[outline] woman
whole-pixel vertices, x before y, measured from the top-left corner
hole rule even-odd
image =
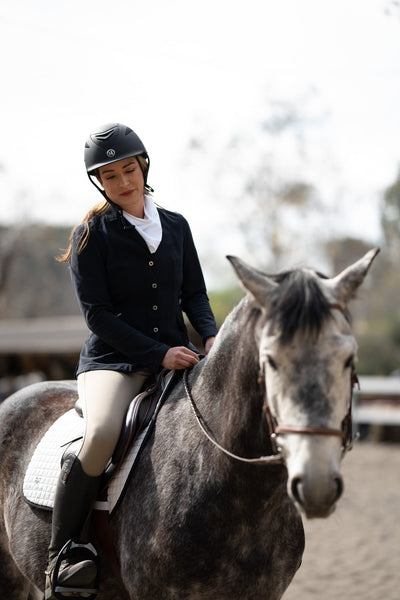
[[[56,491],[46,584],[46,598],[51,598],[55,583],[71,588],[92,586],[96,576],[96,566],[90,556],[77,550],[66,560],[59,559],[59,572],[56,583],[54,569],[61,548],[72,538],[78,538],[98,491],[102,473],[116,445],[125,412],[131,400],[140,391],[147,377],[163,368],[182,369],[196,365],[199,355],[190,344],[182,314],[183,310],[203,340],[205,352],[209,352],[217,332],[215,321],[207,296],[201,268],[188,224],[181,215],[156,207],[149,192],[154,192],[147,183],[150,160],[143,143],[131,129],[121,124],[114,123],[102,127],[90,135],[85,147],[85,165],[90,180],[106,198],[91,210],[72,232],[69,247],[60,260],[69,262],[75,291],[90,332],[81,353],[77,373],[79,396],[83,406],[86,427],[83,442],[78,454],[65,462]]]

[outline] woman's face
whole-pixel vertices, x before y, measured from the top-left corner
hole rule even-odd
[[[120,160],[105,166],[100,167],[98,179],[109,199],[131,214],[143,218],[144,214],[144,180],[143,173],[135,156],[129,158]]]

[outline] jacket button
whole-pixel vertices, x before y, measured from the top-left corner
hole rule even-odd
[[[151,261],[151,259],[148,263],[148,265],[152,267],[153,265],[154,267],[154,261]]]
[[[156,311],[158,310],[158,306],[157,305],[153,305],[153,310]]]
[[[156,289],[158,287],[157,284],[158,283],[153,283],[152,286],[153,289]]]

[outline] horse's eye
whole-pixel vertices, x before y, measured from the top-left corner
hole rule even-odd
[[[276,363],[272,358],[272,357],[268,355],[267,358],[268,365],[274,370],[278,370],[278,368]]]
[[[354,363],[354,355],[350,355],[346,361],[345,360],[344,367],[346,369],[352,367]]]

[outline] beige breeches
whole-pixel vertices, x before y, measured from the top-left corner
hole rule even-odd
[[[145,381],[149,376],[150,372],[146,370],[127,375],[119,372],[107,370],[96,370],[83,373],[78,376],[78,391],[85,418],[85,431],[82,445],[78,455],[83,469],[87,475],[96,476],[101,474],[111,457],[117,443],[125,413],[133,397],[139,393]]]

